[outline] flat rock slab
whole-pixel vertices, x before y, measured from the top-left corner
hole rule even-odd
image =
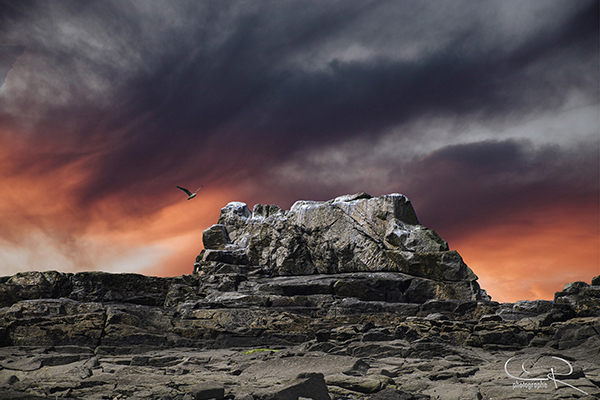
[[[344,374],[334,374],[327,377],[326,382],[328,385],[335,386],[361,393],[376,393],[389,386],[394,386],[394,382],[391,378],[383,376],[351,376]]]
[[[42,362],[39,356],[33,356],[35,357],[12,358],[8,358],[0,361],[0,367],[11,370],[22,371],[33,371],[38,369],[42,367]]]
[[[273,387],[259,391],[254,393],[253,398],[260,400],[299,400],[303,398],[315,400],[331,400],[323,375],[318,373],[302,373],[297,376],[295,380],[288,382],[281,387]]]
[[[203,382],[193,387],[191,391],[192,395],[195,400],[208,400],[213,399],[220,400],[225,397],[225,391],[223,383],[211,382]]]
[[[241,375],[244,379],[266,380],[271,379],[288,379],[293,378],[302,373],[320,373],[326,376],[336,374],[350,374],[355,375],[361,371],[366,372],[364,361],[354,357],[332,355],[325,357],[290,357],[270,360],[261,362],[250,367],[243,371]],[[367,370],[369,365],[366,365]]]

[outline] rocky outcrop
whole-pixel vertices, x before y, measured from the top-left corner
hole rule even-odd
[[[250,269],[268,276],[290,276],[319,275],[324,277],[355,273],[382,274],[380,281],[388,281],[393,272],[398,285],[388,285],[393,292],[388,296],[385,288],[370,288],[383,297],[387,297],[392,301],[421,303],[430,299],[480,300],[489,298],[479,287],[476,276],[456,251],[449,250],[448,244],[433,231],[421,225],[409,200],[401,194],[392,194],[374,198],[365,193],[339,197],[326,202],[297,201],[288,212],[274,205],[266,206],[257,204],[251,213],[245,203],[231,202],[223,208],[217,224],[205,230],[203,235],[204,249],[197,258],[194,273],[200,275],[209,275]],[[351,283],[338,285],[342,291],[357,289],[355,280]]]
[[[408,200],[399,194],[375,198],[362,194],[322,203],[299,203],[286,212],[275,206],[255,206],[253,214],[242,203],[231,203],[224,208],[218,223],[204,232],[205,249],[197,261],[195,274],[171,278],[150,277],[134,274],[27,272],[0,278],[0,399],[134,399],[139,398],[169,400],[220,399],[253,400],[282,399],[382,400],[386,399],[529,398],[559,399],[600,395],[600,337],[599,276],[588,282],[568,283],[553,301],[541,300],[501,304],[493,301],[479,290],[474,275],[434,232],[420,226]],[[543,378],[537,388],[523,379],[523,367]],[[562,375],[554,381],[547,381],[549,370]],[[398,253],[403,261],[393,259]]]
[[[200,282],[198,278],[188,275],[172,278],[162,278],[133,274],[112,274],[101,272],[62,273],[55,271],[31,271],[19,273],[13,276],[0,277],[0,307],[6,307],[23,300],[67,298],[81,302],[105,302],[127,303],[151,306],[167,306],[171,303],[175,304],[188,297],[196,295],[199,291]]]

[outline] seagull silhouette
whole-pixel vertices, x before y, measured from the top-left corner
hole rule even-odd
[[[189,196],[187,200],[191,200],[192,198],[196,197],[197,192],[204,186],[202,186],[192,193],[187,189],[179,186],[175,186],[179,189],[183,191]]]

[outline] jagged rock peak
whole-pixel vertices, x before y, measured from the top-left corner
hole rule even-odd
[[[194,270],[196,274],[211,273],[220,268],[230,266],[245,266],[260,267],[262,272],[274,276],[286,276],[320,274],[335,274],[361,272],[395,272],[442,282],[462,282],[461,289],[451,289],[462,293],[448,293],[449,297],[472,298],[479,289],[476,283],[477,277],[456,251],[449,250],[448,244],[436,233],[420,224],[413,206],[407,197],[397,193],[374,197],[364,193],[345,195],[328,201],[296,201],[288,211],[274,205],[255,205],[252,213],[244,202],[231,202],[222,209],[218,223],[205,230],[203,235],[204,249],[197,259]]]

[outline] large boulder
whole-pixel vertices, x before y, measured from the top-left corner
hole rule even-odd
[[[364,192],[353,195],[345,195],[325,202],[311,201],[297,201],[289,211],[274,205],[268,206],[257,204],[251,212],[245,203],[231,202],[223,208],[217,224],[205,230],[203,237],[204,249],[197,258],[194,273],[200,275],[213,273],[227,265],[248,266],[257,266],[270,276],[290,276],[320,274],[337,274],[363,272],[391,272],[443,282],[455,282],[468,287],[468,299],[478,299],[485,295],[476,283],[477,277],[457,252],[449,249],[447,242],[433,231],[420,224],[412,204],[404,195],[394,193],[374,198]],[[436,298],[443,298],[445,294],[439,294]],[[457,298],[465,298],[463,292]]]
[[[583,317],[600,316],[600,276],[592,278],[592,284],[590,285],[582,281],[571,282],[566,284],[561,292],[556,292],[554,301],[556,304],[567,305],[571,307],[579,316]]]
[[[72,289],[72,284],[70,280],[71,274],[66,274],[55,271],[46,271],[42,272],[36,271],[30,271],[26,272],[20,272],[13,276],[0,277],[0,307],[9,306],[21,300],[52,298],[68,296]]]

